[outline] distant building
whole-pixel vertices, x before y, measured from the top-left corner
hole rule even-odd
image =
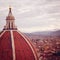
[[[7,17],[6,18],[6,26],[4,26],[4,28],[2,32],[0,34],[0,60],[38,60],[38,58],[34,47],[30,40],[23,34],[19,31],[18,30],[16,26],[15,25],[15,19],[13,15],[12,16],[11,6],[9,9],[9,13]]]

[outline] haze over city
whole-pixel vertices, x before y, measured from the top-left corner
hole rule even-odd
[[[17,27],[18,25],[18,29],[23,32],[28,32],[43,31],[56,30],[60,29],[60,0],[7,0],[3,1],[5,0],[0,0],[0,29],[1,31],[6,23],[5,20],[9,10],[8,11],[10,5],[12,8],[13,16],[15,16],[15,18],[16,20],[15,19],[16,23],[15,21],[16,25]]]

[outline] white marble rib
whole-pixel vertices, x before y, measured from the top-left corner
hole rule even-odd
[[[13,56],[13,60],[16,60],[15,51],[15,47],[13,35],[13,31],[11,29],[10,33],[11,31],[11,36],[12,48]]]

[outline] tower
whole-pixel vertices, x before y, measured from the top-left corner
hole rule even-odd
[[[6,18],[6,25],[5,25],[3,30],[0,35],[0,60],[38,60],[38,59],[35,48],[34,47],[29,38],[19,31],[15,25],[15,19],[13,15],[12,16],[11,6],[9,9],[9,13],[7,17]]]
[[[5,25],[4,30],[16,30],[17,28],[15,25],[15,19],[12,13],[11,8],[10,6],[9,8],[9,13],[7,17],[6,18],[6,27]]]

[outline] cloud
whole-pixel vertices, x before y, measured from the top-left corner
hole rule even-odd
[[[8,11],[8,8],[10,4],[12,6],[13,14],[15,17],[16,21],[16,25],[20,28],[22,29],[23,27],[23,30],[27,32],[28,31],[33,31],[48,30],[54,30],[56,27],[56,29],[60,29],[59,25],[60,27],[60,0],[11,0],[13,1],[7,0],[5,1],[1,0],[0,3],[0,31],[2,29],[5,24],[5,19],[7,15]]]
[[[27,28],[20,28],[19,30],[23,32],[30,32],[28,33],[39,31],[48,31],[55,30],[55,26],[53,25],[49,25],[51,26],[46,26],[42,27],[38,26]],[[49,29],[49,27],[50,27],[50,28]]]

